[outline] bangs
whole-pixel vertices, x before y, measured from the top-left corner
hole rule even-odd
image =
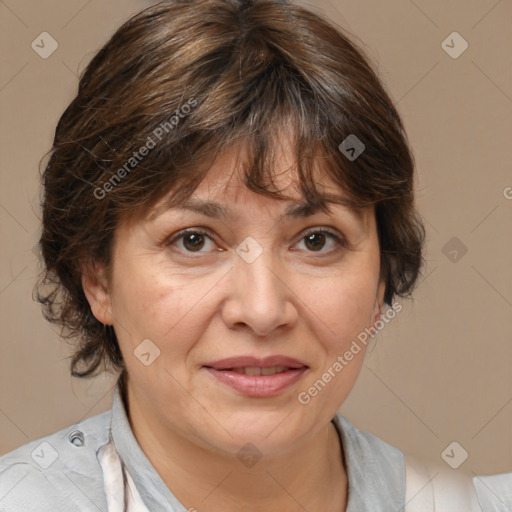
[[[291,163],[288,171],[294,175],[296,188],[305,204],[325,211],[328,202],[342,203],[353,208],[362,208],[374,202],[371,187],[361,188],[361,178],[354,172],[356,167],[344,157],[338,148],[338,142],[344,131],[349,134],[349,129],[344,127],[342,117],[320,102],[304,80],[286,66],[273,62],[251,79],[247,77],[236,89],[230,88],[230,98],[222,97],[223,106],[218,104],[219,93],[209,95],[202,100],[194,96],[197,106],[177,127],[175,132],[167,134],[138,167],[126,189],[119,187],[118,208],[122,219],[143,216],[165,196],[170,195],[166,203],[169,207],[177,206],[189,199],[221,155],[235,151],[238,155],[236,167],[225,172],[240,172],[244,185],[251,191],[278,200],[290,199],[293,189],[281,190],[275,185],[276,159],[283,152]],[[319,181],[325,175],[344,192],[345,199],[324,192]],[[137,141],[147,139],[155,130],[153,123],[137,136]],[[232,70],[229,66],[219,77],[215,87],[220,89]],[[161,125],[173,115],[168,111],[156,125]],[[140,200],[137,205],[129,195],[135,191]],[[233,108],[220,108],[227,104]]]
[[[136,17],[128,25],[127,33],[109,43],[118,53],[111,52],[107,63],[101,53],[91,65],[104,71],[82,80],[82,94],[91,98],[94,122],[87,138],[98,171],[87,182],[105,191],[105,180],[109,181],[102,207],[115,215],[115,220],[142,215],[165,195],[172,193],[176,204],[188,199],[207,174],[216,158],[236,146],[244,145],[247,155],[241,168],[245,185],[252,191],[277,199],[288,197],[274,184],[275,155],[285,148],[284,139],[289,143],[289,156],[293,156],[299,192],[305,202],[320,207],[325,204],[325,196],[319,186],[318,173],[327,174],[357,208],[409,193],[410,181],[404,178],[403,169],[412,169],[411,155],[403,143],[401,122],[374,74],[347,39],[327,24],[315,18],[316,32],[307,14],[290,6],[262,2],[258,8],[240,13],[216,2],[203,4],[204,19],[191,15],[186,4],[173,6],[179,18],[180,11],[187,12],[179,24],[164,3],[147,10],[153,22],[149,27]],[[363,141],[365,150],[357,159],[349,160],[338,147],[351,135]],[[142,38],[141,47],[132,57],[125,52],[125,37]],[[127,78],[112,89],[111,66],[119,66],[117,76]],[[149,30],[153,37],[142,37],[140,32]],[[144,157],[132,158],[144,149]],[[158,38],[151,32],[158,26]],[[101,123],[95,117],[101,111]],[[96,88],[104,88],[100,96]]]

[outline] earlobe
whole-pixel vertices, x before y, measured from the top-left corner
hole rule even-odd
[[[112,317],[110,293],[108,287],[108,282],[104,265],[99,263],[95,263],[82,266],[82,286],[92,312],[95,318],[102,323],[108,325],[112,324]]]

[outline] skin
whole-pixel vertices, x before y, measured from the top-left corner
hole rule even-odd
[[[379,276],[380,254],[373,206],[362,210],[359,216],[347,207],[332,204],[330,214],[319,211],[307,217],[285,218],[281,215],[291,202],[268,198],[248,190],[241,182],[236,168],[244,154],[235,148],[219,157],[192,198],[221,202],[231,214],[221,220],[186,210],[170,209],[151,221],[139,216],[118,226],[113,249],[113,269],[109,282],[100,264],[83,272],[83,286],[96,319],[114,326],[128,372],[128,399],[131,426],[141,447],[168,487],[185,506],[201,511],[301,511],[305,510],[345,511],[347,501],[347,479],[342,447],[331,419],[352,389],[363,363],[365,348],[305,406],[298,402],[299,393],[308,389],[349,347],[358,334],[378,320],[385,287]],[[202,365],[222,358],[241,355],[263,357],[273,354],[288,355],[306,363],[310,367],[297,383],[273,397],[246,397],[212,377]],[[275,166],[276,184],[294,192],[289,195],[300,202],[300,194],[296,191],[291,152],[284,145]],[[253,237],[264,250],[256,260],[249,264],[234,251],[247,236]],[[161,354],[147,367],[133,353],[144,339],[151,339]],[[256,446],[262,457],[252,468],[247,467],[235,456],[248,441]],[[207,227],[212,231],[199,245],[188,236],[164,243],[185,228]],[[317,250],[304,238],[306,228],[331,228],[347,246],[329,235],[316,235]],[[317,178],[327,192],[341,193],[338,186],[321,176]]]

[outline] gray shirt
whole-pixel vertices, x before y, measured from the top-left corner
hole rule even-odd
[[[366,432],[358,430],[343,416],[337,413],[332,420],[341,438],[346,461],[349,491],[348,496],[347,512],[381,512],[398,511],[404,506],[405,494],[404,460],[401,452]],[[132,432],[121,401],[116,397],[113,408],[112,435],[115,446],[128,471],[132,477],[142,499],[150,511],[168,510],[175,512],[187,512],[186,508],[180,503],[162,480],[140,448]]]
[[[72,427],[25,445],[0,458],[0,512],[68,512],[72,511],[107,512],[102,470],[98,460],[98,451],[112,440],[120,457],[134,481],[141,498],[150,511],[188,512],[186,508],[181,504],[162,480],[138,444],[131,429],[119,390],[117,388],[111,411],[92,417]],[[402,510],[405,504],[405,478],[404,457],[400,451],[366,432],[357,429],[343,416],[337,413],[332,420],[340,436],[345,456],[348,480],[348,499],[347,512],[393,512]]]

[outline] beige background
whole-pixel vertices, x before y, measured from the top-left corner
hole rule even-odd
[[[404,302],[404,309],[373,341],[365,365],[354,391],[341,410],[354,424],[404,451],[443,464],[440,453],[455,440],[470,454],[458,471],[480,474],[512,471],[512,265],[512,171],[512,65],[512,3],[508,0],[460,0],[456,1],[396,0],[323,0],[313,6],[359,38],[363,43],[404,119],[418,165],[418,201],[428,229],[427,266],[413,301]],[[38,162],[50,147],[57,120],[77,89],[77,74],[120,24],[150,2],[131,0],[50,0],[43,2],[8,0],[0,2],[1,38],[0,110],[1,172],[0,205],[1,254],[0,277],[0,454],[109,408],[112,380],[79,381],[69,376],[66,345],[43,319],[38,304],[32,301],[32,288],[39,268],[33,249],[38,237]],[[60,46],[48,59],[42,59],[30,46],[42,31],[50,32]],[[470,44],[467,50],[455,60],[440,45],[455,30]],[[468,252],[456,262],[449,242],[455,236]]]

